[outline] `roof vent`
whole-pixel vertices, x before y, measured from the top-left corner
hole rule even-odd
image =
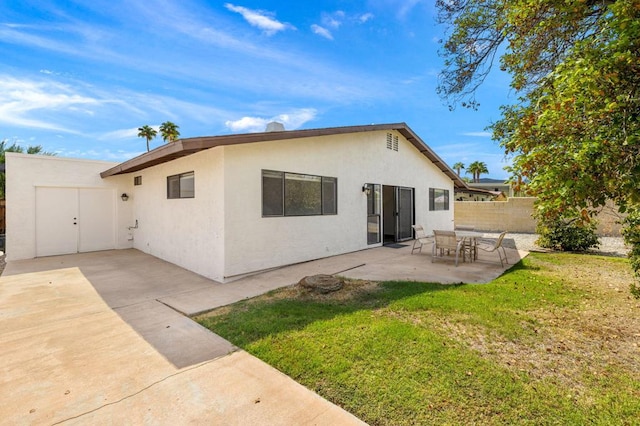
[[[266,132],[272,132],[285,131],[285,129],[284,124],[279,122],[274,121],[269,123],[268,123],[266,127]]]

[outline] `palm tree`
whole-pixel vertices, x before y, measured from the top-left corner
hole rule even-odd
[[[455,170],[456,170],[458,176],[460,176],[460,171],[461,169],[465,169],[465,165],[461,162],[457,162],[451,167]]]
[[[180,136],[180,132],[178,130],[179,126],[169,121],[161,123],[160,129],[159,127],[163,139],[166,142],[175,142],[178,138]]]
[[[150,149],[150,148],[149,144],[150,140],[156,137],[157,133],[157,131],[151,127],[147,125],[138,128],[138,137],[142,137],[146,139],[147,149],[148,153]]]
[[[480,179],[480,175],[488,173],[488,170],[485,162],[476,161],[472,163],[467,167],[467,174],[472,174],[474,183],[478,183]]]
[[[488,174],[489,172],[486,163],[482,162],[479,162],[479,164],[477,172],[477,183],[478,181],[479,183],[481,174]]]

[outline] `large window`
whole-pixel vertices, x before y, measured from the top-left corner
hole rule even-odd
[[[188,198],[194,198],[195,194],[194,177],[194,171],[189,172],[167,177],[167,199]]]
[[[318,215],[337,215],[337,178],[275,171],[262,170],[262,216],[295,216]]]
[[[445,210],[449,210],[449,190],[432,188],[429,188],[429,210],[432,211]]]

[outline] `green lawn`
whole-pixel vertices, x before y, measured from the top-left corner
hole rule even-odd
[[[640,424],[640,304],[627,293],[631,276],[626,259],[566,254],[533,254],[490,284],[445,286],[431,283],[399,282],[369,283],[349,281],[344,290],[329,296],[314,296],[294,286],[199,316],[197,321],[372,425],[434,424]]]

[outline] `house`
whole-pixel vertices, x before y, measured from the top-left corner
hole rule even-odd
[[[180,139],[119,164],[104,162],[7,153],[7,255],[10,260],[97,250],[135,248],[215,280],[223,282],[257,271],[360,250],[413,238],[412,224],[422,224],[427,231],[453,228],[453,190],[467,186],[405,123],[283,131],[274,125],[266,132]]]
[[[464,188],[455,188],[455,201],[506,201],[507,199],[505,193],[499,190],[495,191],[479,188],[468,186],[470,187]],[[470,185],[476,185],[471,183]]]
[[[510,198],[513,197],[522,196],[524,195],[514,189],[514,185],[508,181],[498,179],[486,178],[480,178],[478,182],[471,183],[468,185],[475,189],[483,189],[498,193],[502,192],[506,197]]]

